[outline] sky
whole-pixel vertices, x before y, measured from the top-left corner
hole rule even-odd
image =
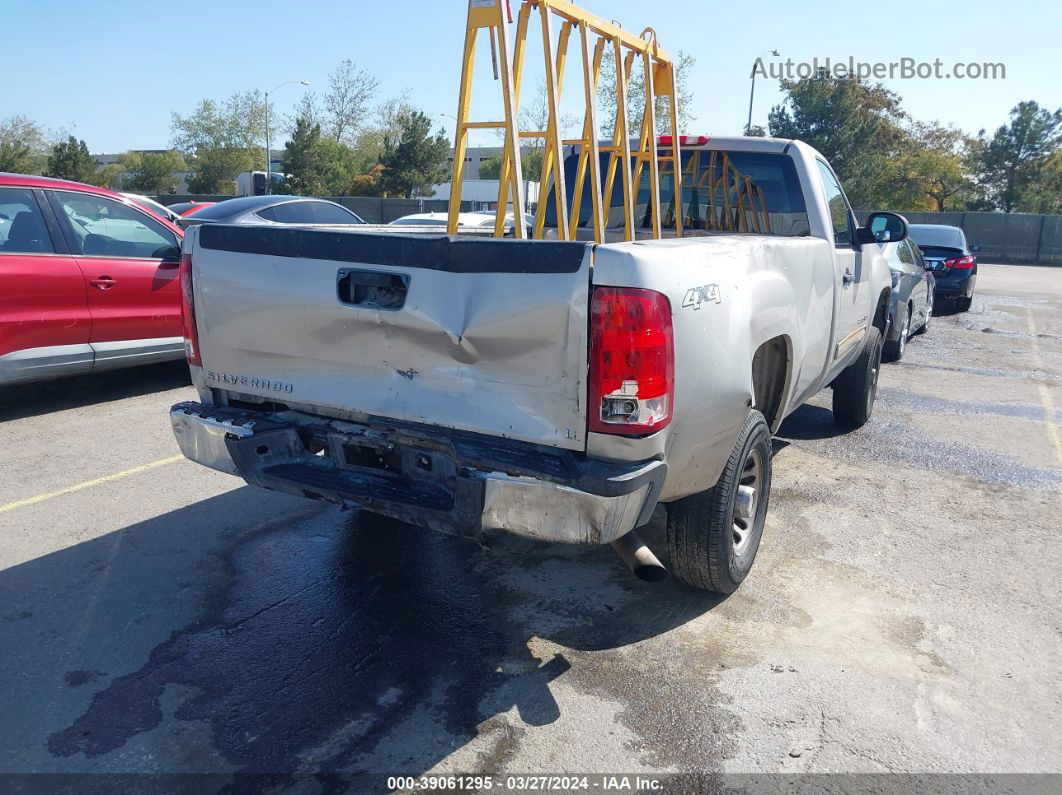
[[[320,96],[327,88],[327,74],[346,57],[380,77],[379,99],[409,92],[411,100],[453,134],[467,3],[463,0],[306,0],[302,3],[240,0],[169,5],[115,0],[93,3],[53,0],[4,0],[4,43],[0,55],[0,119],[21,113],[51,129],[65,129],[84,139],[93,153],[168,147],[172,111],[189,113],[202,98],[222,99],[236,91],[271,88],[287,80],[308,80]],[[780,58],[765,56],[765,63],[856,59],[868,63],[941,58],[946,72],[956,63],[1004,63],[1006,79],[885,79],[880,81],[902,97],[904,109],[917,120],[950,123],[971,134],[999,127],[1019,100],[1033,99],[1052,108],[1061,106],[1062,5],[1055,0],[969,0],[963,3],[899,0],[886,4],[839,3],[835,0],[751,3],[642,0],[578,0],[584,8],[636,32],[652,25],[664,49],[694,54],[692,122],[686,132],[721,136],[740,134],[747,119],[751,68],[757,57],[777,48]],[[478,60],[475,117],[494,116],[498,89],[491,79],[484,44]],[[767,112],[783,98],[774,79],[757,79],[752,122],[766,126]],[[291,84],[273,94],[275,115],[288,113],[304,88]],[[472,143],[493,144],[492,133],[480,132]],[[540,65],[541,55],[529,55],[529,64]]]

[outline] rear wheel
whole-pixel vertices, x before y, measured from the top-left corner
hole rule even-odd
[[[876,326],[872,326],[869,331],[862,351],[858,359],[841,373],[833,384],[833,398],[832,405],[835,421],[839,424],[852,428],[858,428],[865,424],[871,416],[876,395],[883,346],[881,332]]]
[[[911,316],[910,305],[904,309],[904,313],[900,325],[900,329],[898,339],[894,341],[891,340],[886,342],[883,349],[883,357],[885,361],[897,361],[901,359],[905,351],[906,344],[910,335]]]
[[[956,299],[956,307],[959,312],[966,312],[972,307],[972,296],[969,297],[963,297]]]
[[[720,593],[733,593],[749,573],[758,550],[768,505],[771,479],[771,433],[766,421],[760,411],[752,410],[744,424],[722,474],[712,489],[668,504],[667,536],[673,571],[680,580],[694,587]]]

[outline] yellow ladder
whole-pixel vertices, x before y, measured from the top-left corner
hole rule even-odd
[[[532,236],[537,239],[544,237],[546,207],[550,196],[554,199],[558,240],[576,239],[583,195],[589,179],[591,203],[590,217],[594,240],[604,242],[607,217],[617,178],[621,189],[624,214],[624,240],[636,238],[635,196],[645,169],[649,170],[650,237],[662,237],[659,180],[663,161],[674,184],[674,201],[681,201],[681,167],[674,64],[669,54],[660,47],[652,27],[635,36],[565,0],[522,0],[511,48],[509,30],[513,22],[509,0],[469,0],[448,221],[448,234],[457,233],[469,131],[475,129],[501,129],[504,135],[495,235],[504,236],[506,207],[513,204],[515,238],[526,238],[523,216],[525,201],[519,143],[522,138],[543,138],[544,144],[538,207]],[[517,120],[527,38],[536,13],[541,31],[548,119],[546,130],[520,130]],[[495,79],[500,83],[504,121],[473,121],[469,119],[477,36],[485,29],[489,32]],[[559,102],[567,63],[568,47],[573,34],[577,34],[580,44],[579,68],[582,74],[584,111],[581,138],[561,139]],[[617,109],[612,140],[608,145],[599,145],[596,108],[602,60],[607,55],[614,64]],[[646,96],[639,133],[633,148],[628,124],[628,89],[636,60],[640,61]],[[667,95],[671,145],[662,156],[656,137],[656,97]],[[578,157],[570,205],[566,189],[562,147],[574,146]],[[682,212],[673,214],[676,235],[682,236]],[[600,153],[610,154],[604,176],[601,172]],[[561,25],[554,41],[553,24]]]

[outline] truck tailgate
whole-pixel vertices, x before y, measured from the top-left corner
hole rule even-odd
[[[195,230],[192,244],[195,309],[203,366],[209,386],[290,404],[308,405],[325,414],[334,409],[455,428],[575,450],[585,449],[588,302],[592,248],[586,244],[246,226],[204,225]]]

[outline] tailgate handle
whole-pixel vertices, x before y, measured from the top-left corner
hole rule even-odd
[[[390,272],[343,268],[339,270],[337,276],[337,292],[340,302],[357,307],[393,311],[400,310],[404,306],[410,280],[409,275]]]

